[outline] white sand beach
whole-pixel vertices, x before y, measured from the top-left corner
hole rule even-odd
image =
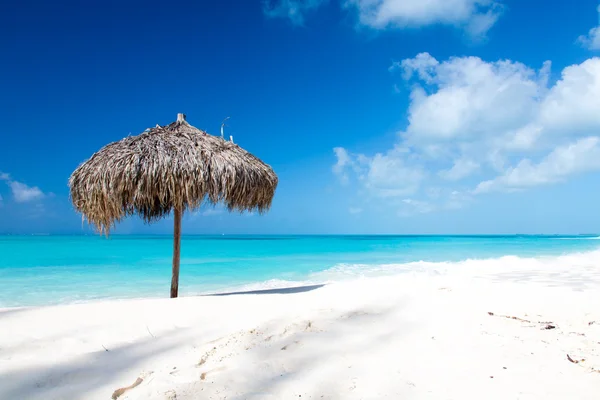
[[[0,310],[0,399],[110,399],[116,390],[138,383],[136,387],[121,392],[119,399],[561,399],[598,399],[600,391],[600,266],[578,265],[575,258],[563,257],[553,264],[543,264],[532,259],[527,269],[507,270],[502,259],[478,269],[478,262],[426,271],[393,276],[361,279],[288,293],[279,293],[95,302],[87,304]]]

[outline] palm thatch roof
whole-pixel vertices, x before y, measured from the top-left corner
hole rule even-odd
[[[188,124],[181,113],[177,121],[165,126],[156,126],[136,136],[131,136],[105,146],[75,170],[69,180],[71,199],[76,209],[101,232],[108,233],[115,223],[130,215],[139,214],[147,223],[159,219],[176,209],[181,212],[198,208],[204,203],[224,203],[229,210],[249,211],[254,210],[261,212],[268,211],[279,180],[271,167],[235,144],[220,137],[213,136]]]

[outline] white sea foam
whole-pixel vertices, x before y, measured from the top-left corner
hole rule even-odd
[[[243,292],[289,288],[349,281],[374,277],[408,274],[421,277],[447,275],[497,274],[499,278],[505,279],[542,281],[556,271],[564,271],[566,267],[573,270],[573,280],[584,280],[588,277],[600,279],[600,249],[595,251],[565,254],[558,256],[523,257],[509,255],[496,258],[482,259],[471,259],[455,262],[435,262],[421,261],[405,263],[365,264],[338,264],[326,270],[309,274],[306,279],[298,280],[287,280],[273,279],[261,282],[250,283],[221,290],[217,293]],[[520,273],[527,270],[527,274]]]
[[[584,236],[582,237],[560,237],[554,238],[552,239],[559,240],[600,240],[600,236]]]

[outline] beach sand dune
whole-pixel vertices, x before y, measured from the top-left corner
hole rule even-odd
[[[600,379],[600,281],[596,269],[565,265],[564,269],[518,271],[463,269],[372,278],[290,291],[169,299],[111,301],[74,305],[0,310],[0,399],[171,399],[599,399]]]

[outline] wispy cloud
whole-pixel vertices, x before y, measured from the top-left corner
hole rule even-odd
[[[317,9],[328,2],[328,0],[265,0],[263,3],[263,11],[266,16],[272,18],[284,18],[289,19],[290,22],[295,25],[300,26],[304,25],[305,18],[306,14]]]
[[[600,4],[597,8],[597,12],[599,17],[598,25],[590,29],[586,35],[582,35],[578,37],[577,42],[581,46],[590,50],[600,50]]]
[[[417,214],[427,214],[432,212],[436,210],[436,207],[431,203],[426,201],[418,200],[410,198],[402,199],[402,206],[399,212],[399,216],[406,217],[411,216]]]
[[[348,8],[353,8],[357,11],[360,24],[375,29],[400,28],[422,27],[436,24],[440,24],[458,27],[464,30],[473,37],[483,37],[503,13],[503,8],[500,2],[491,0],[431,0],[427,1],[417,0],[346,0],[344,4]]]
[[[191,213],[191,218],[204,217],[212,217],[220,215],[225,214],[227,210],[224,205],[219,203],[215,205],[208,204],[204,204],[201,208]]]
[[[209,216],[213,216],[220,215],[225,213],[225,209],[223,205],[219,204],[214,206],[209,206],[209,207],[199,211],[197,215],[208,217]]]
[[[47,214],[47,210],[45,205],[42,203],[33,203],[31,207],[27,216],[27,218],[32,219],[36,219],[41,217]]]
[[[358,207],[350,207],[348,210],[349,213],[354,215],[359,214],[363,212],[363,209]]]
[[[346,170],[347,167],[351,166],[352,162],[351,157],[345,149],[340,147],[333,148],[333,150],[337,160],[332,169],[334,173],[338,176],[340,180],[343,184],[347,184],[349,179]]]
[[[600,170],[600,137],[586,137],[578,140],[574,143],[556,148],[537,164],[528,159],[523,159],[514,167],[510,167],[500,176],[480,183],[473,192],[476,194],[497,191],[510,191],[528,188],[534,186],[545,185],[563,181],[568,177],[575,174],[596,170]]]
[[[16,202],[23,203],[41,199],[45,196],[43,192],[37,187],[31,187],[23,183],[15,181],[9,182],[14,198]]]
[[[358,25],[377,30],[405,28],[415,28],[440,24],[460,28],[473,38],[482,38],[495,23],[505,10],[500,1],[490,0],[338,0],[341,7],[357,15]],[[328,0],[272,0],[263,2],[263,10],[266,17],[288,19],[295,25],[303,25],[308,14],[315,11],[328,2]]]
[[[455,181],[460,180],[471,175],[473,172],[477,171],[480,167],[478,163],[471,160],[465,159],[457,159],[454,164],[451,168],[447,170],[443,170],[438,173],[441,178],[448,180]]]
[[[334,171],[344,184],[348,183],[350,174],[354,175],[359,183],[371,194],[377,197],[386,198],[400,197],[412,194],[418,190],[421,183],[427,173],[419,166],[414,164],[413,155],[409,150],[397,147],[390,150],[385,153],[378,153],[372,156],[367,156],[363,154],[351,154],[343,148],[336,148],[337,161],[334,167]]]
[[[225,212],[221,209],[209,209],[204,211],[200,214],[203,216],[209,216],[220,215],[224,213]]]
[[[212,218],[227,214],[228,212],[227,208],[221,203],[214,205],[209,204],[205,204],[199,209],[190,213],[190,218],[193,219],[200,217],[205,217]],[[246,211],[241,214],[242,216],[247,217],[252,217],[256,215],[256,213],[251,211],[250,213]],[[234,212],[233,215],[240,215]]]
[[[42,199],[46,196],[38,187],[34,186],[28,186],[27,184],[13,180],[9,174],[0,172],[0,180],[4,181],[10,188],[13,196],[14,200],[19,203],[23,203],[30,202]]]

